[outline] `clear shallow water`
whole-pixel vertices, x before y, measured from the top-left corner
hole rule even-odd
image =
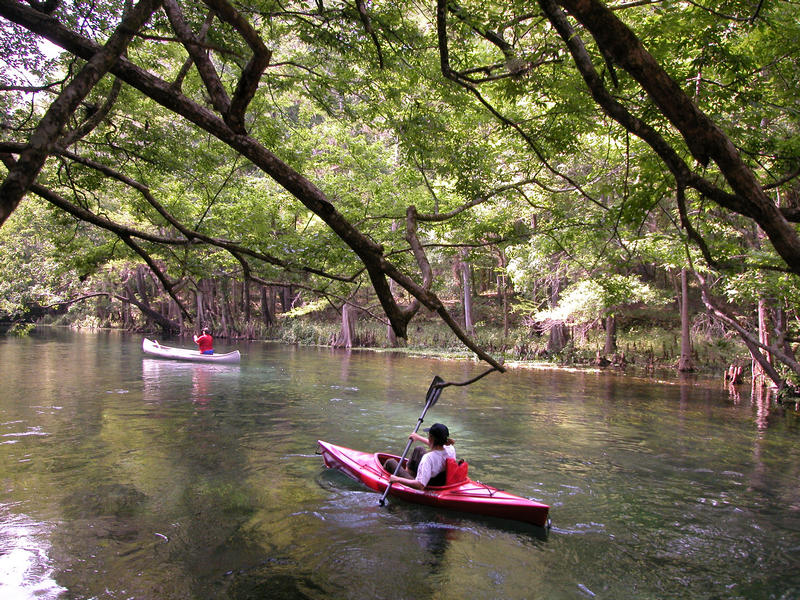
[[[400,451],[420,412],[433,375],[460,382],[483,370],[474,364],[260,344],[240,344],[244,357],[240,366],[199,365],[143,358],[138,335],[43,330],[26,339],[0,337],[0,598],[354,598],[766,598],[800,598],[799,415],[731,395],[713,383],[667,384],[610,374],[533,370],[490,375],[467,388],[447,388],[425,422],[445,421],[475,479],[552,504],[550,534],[511,523],[488,521],[396,502],[379,508],[376,495],[337,473],[326,471],[315,451],[318,438],[360,449]]]

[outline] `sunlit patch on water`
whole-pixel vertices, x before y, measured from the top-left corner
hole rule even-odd
[[[52,577],[51,561],[48,555],[50,548],[48,532],[43,524],[34,521],[24,515],[13,514],[7,505],[0,505],[0,596],[5,600],[25,600],[29,599],[48,600],[59,598],[66,589],[58,585]]]
[[[11,438],[33,436],[45,436],[50,435],[41,428],[42,427],[35,426],[30,428],[25,431],[6,433],[1,435],[4,438]]]

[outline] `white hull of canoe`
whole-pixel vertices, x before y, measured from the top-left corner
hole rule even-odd
[[[198,350],[194,350],[165,346],[144,337],[142,344],[142,349],[144,353],[161,358],[179,360],[185,360],[197,362],[216,363],[240,363],[240,354],[238,350],[229,353],[208,355],[204,354],[200,354]]]

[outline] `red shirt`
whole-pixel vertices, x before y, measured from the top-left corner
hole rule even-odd
[[[202,353],[213,349],[213,337],[207,334],[204,334],[195,338],[195,342],[199,345],[199,351]]]

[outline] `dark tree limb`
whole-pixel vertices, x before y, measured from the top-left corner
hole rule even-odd
[[[176,90],[180,90],[182,87],[184,79],[189,72],[194,62],[191,56],[189,56],[182,66],[172,85]],[[214,11],[209,11],[205,20],[196,38],[195,37],[197,44],[203,46],[206,38],[207,33],[210,28],[215,16]]]
[[[26,0],[34,9],[45,14],[50,15],[60,4],[62,0],[46,0],[42,1],[36,0]]]
[[[599,47],[638,82],[681,135],[694,158],[704,167],[713,159],[734,192],[736,200],[726,207],[752,219],[765,231],[777,253],[783,258],[794,273],[800,274],[800,235],[781,213],[780,209],[768,198],[752,171],[742,160],[733,143],[724,133],[692,100],[650,55],[636,36],[606,5],[596,0],[558,0],[560,4],[590,32]],[[549,17],[554,14],[553,0],[538,0]]]
[[[382,70],[384,65],[382,52],[379,40],[372,26],[370,18],[364,0],[356,0],[356,4],[361,21],[364,26],[365,30],[371,38],[375,46],[378,58],[378,67]]]
[[[228,114],[231,102],[223,86],[218,74],[205,49],[199,44],[190,28],[184,19],[182,11],[176,0],[163,0],[164,8],[173,29],[189,54],[197,70],[215,109],[222,115]]]
[[[152,272],[161,283],[164,288],[180,309],[185,319],[191,322],[192,319],[190,314],[176,293],[176,283],[171,281],[148,253],[128,235],[118,234],[121,240],[140,256],[144,262],[148,265]]]
[[[113,293],[107,292],[95,292],[65,301],[54,303],[45,307],[46,308],[51,307],[66,306],[93,298],[102,296],[116,299],[127,304],[132,304],[138,308],[142,313],[160,325],[165,333],[174,332],[178,332],[181,328],[180,324],[169,319],[160,313],[154,310],[144,303],[131,296],[128,297]]]
[[[468,380],[460,382],[444,382],[436,384],[436,387],[441,388],[452,386],[466,386],[471,384],[496,371],[502,371],[502,369],[498,369],[497,367],[493,367],[480,374]]]
[[[242,70],[229,110],[224,115],[225,122],[237,133],[245,133],[245,111],[256,93],[261,77],[269,64],[272,53],[266,46],[261,37],[248,21],[225,0],[205,0],[206,4],[214,10],[220,19],[230,24],[241,35],[254,54]]]
[[[699,282],[702,300],[708,312],[713,316],[727,325],[737,333],[750,352],[753,359],[757,361],[767,375],[779,389],[787,388],[788,382],[777,371],[765,355],[765,352],[772,355],[790,368],[795,374],[800,375],[800,363],[792,356],[783,351],[783,349],[774,345],[764,345],[748,328],[741,324],[736,315],[714,299],[709,287],[704,277],[695,271],[695,276]]]
[[[30,186],[32,191],[47,201],[77,218],[117,234],[127,235],[150,242],[170,246],[186,246],[200,242],[226,250],[232,253],[239,253],[291,272],[301,272],[315,275],[328,279],[347,283],[356,280],[364,269],[360,269],[351,275],[338,275],[311,267],[293,264],[271,255],[256,251],[232,241],[209,236],[186,226],[173,216],[152,194],[147,186],[107,166],[69,151],[56,147],[54,153],[93,169],[138,191],[160,216],[179,232],[183,237],[160,236],[115,223],[67,200],[41,184]],[[0,142],[0,158],[7,166],[14,165],[13,159],[8,153],[21,151],[25,145],[11,142]]]
[[[88,115],[87,119],[77,127],[67,133],[58,141],[58,145],[65,148],[86,136],[93,130],[106,118],[117,99],[122,85],[120,80],[115,78],[110,91],[102,106],[97,109],[93,114]]]
[[[450,219],[464,212],[489,200],[493,197],[507,191],[520,189],[523,185],[536,183],[535,179],[527,179],[500,186],[495,189],[459,206],[452,210],[446,213],[426,214],[421,214],[415,213],[415,220],[423,222],[442,222]]]
[[[715,268],[720,268],[719,263],[712,256],[710,250],[701,235],[695,230],[688,217],[685,200],[685,189],[683,185],[678,184],[676,192],[676,199],[679,212],[680,221],[682,226],[686,231],[689,238],[699,247],[704,258],[709,265]]]

